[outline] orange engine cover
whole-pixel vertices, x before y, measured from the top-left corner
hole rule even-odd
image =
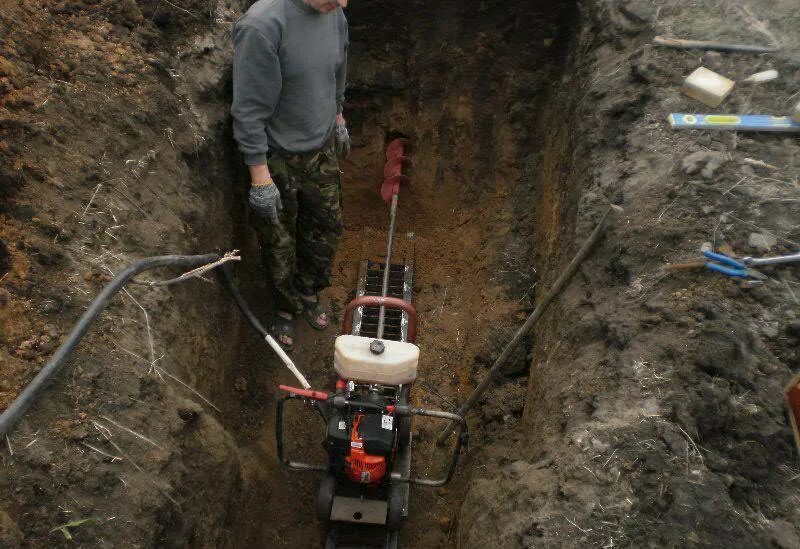
[[[386,473],[386,458],[383,456],[372,455],[365,452],[364,448],[364,444],[359,433],[359,425],[364,414],[360,414],[355,417],[351,433],[350,453],[345,459],[345,468],[349,479],[353,482],[373,485],[380,484]]]

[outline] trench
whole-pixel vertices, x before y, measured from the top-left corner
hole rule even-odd
[[[452,483],[443,489],[412,489],[410,519],[401,531],[400,547],[724,545],[797,547],[796,456],[779,393],[796,369],[800,328],[791,271],[780,287],[738,293],[706,273],[660,276],[660,266],[724,231],[735,250],[745,250],[752,228],[769,228],[797,240],[788,204],[797,203],[787,184],[798,157],[795,143],[764,135],[664,133],[662,115],[682,104],[677,77],[697,68],[697,54],[648,48],[654,31],[742,40],[740,19],[718,2],[660,4],[641,0],[480,2],[355,0],[348,9],[351,26],[351,67],[346,108],[355,148],[344,169],[345,235],[334,264],[334,284],[325,294],[335,325],[321,333],[301,324],[295,360],[318,389],[332,386],[332,349],[344,306],[354,293],[358,260],[383,252],[388,210],[377,195],[388,136],[407,134],[415,145],[412,185],[401,193],[398,235],[415,234],[415,304],[419,312],[421,361],[413,404],[446,409],[465,399],[567,261],[609,201],[627,206],[625,224],[614,227],[538,324],[536,331],[468,417],[472,442]],[[244,260],[236,269],[240,285],[261,319],[269,319],[270,300],[246,201],[246,177],[230,132],[230,24],[250,0],[53,1],[8,3],[0,12],[0,25],[10,23],[0,42],[0,400],[10,399],[50,355],[108,275],[138,257],[241,249]],[[318,476],[285,471],[277,464],[274,430],[277,384],[294,381],[247,325],[221,288],[209,279],[159,289],[135,287],[100,319],[66,371],[5,441],[1,456],[0,546],[321,547],[325,528],[313,516]],[[788,39],[786,53],[762,60],[780,69],[780,80],[731,99],[731,107],[781,109],[796,88],[797,46]],[[681,155],[699,147],[731,154],[716,180],[698,184],[679,168]],[[291,452],[312,461],[322,434],[301,413],[290,421]],[[421,422],[414,425],[416,471],[430,474],[443,457],[430,451],[439,427]],[[738,184],[753,158],[786,169],[778,186]],[[790,39],[794,12],[786,0],[765,11],[745,1]],[[751,74],[754,58],[724,55],[718,60],[731,76]],[[94,421],[100,413],[118,422],[115,445]],[[740,224],[708,222],[719,213],[740,210]],[[156,360],[178,379],[157,379]],[[765,196],[770,207],[750,208]]]
[[[375,191],[381,181],[387,138],[398,133],[409,136],[414,146],[411,186],[401,192],[397,235],[414,234],[414,303],[419,315],[420,372],[413,397],[416,405],[451,410],[466,398],[532,308],[542,263],[557,255],[565,190],[548,188],[564,181],[561,165],[566,138],[555,98],[571,42],[570,24],[578,17],[572,2],[551,3],[531,0],[512,3],[489,1],[476,6],[451,2],[355,3],[347,9],[351,25],[350,67],[346,108],[355,150],[342,165],[345,230],[333,267],[333,286],[322,295],[329,303],[335,325],[320,333],[300,322],[294,360],[315,388],[328,389],[332,383],[332,346],[344,307],[354,294],[359,259],[380,256],[385,244],[387,209]],[[223,529],[229,547],[320,547],[326,528],[315,520],[313,505],[319,475],[286,471],[278,465],[275,453],[274,410],[278,384],[294,381],[247,327],[235,326],[229,336],[238,339],[238,351],[224,374],[220,399],[225,403],[224,425],[236,438],[241,460],[241,490]],[[459,512],[473,471],[482,464],[469,453],[465,455],[454,481],[444,489],[412,488],[410,516],[401,533],[402,547],[455,547]],[[496,432],[522,429],[524,396],[529,383],[530,340],[511,361],[491,400],[485,398],[469,418],[475,449],[488,440],[497,445]],[[269,290],[257,258],[238,269],[241,285],[261,319],[270,317]],[[443,456],[433,450],[433,440],[441,424],[422,422],[415,426],[415,469],[436,472]],[[300,416],[289,422],[290,451],[313,455],[321,440],[311,417]],[[236,244],[251,259],[260,255],[242,209],[234,208]],[[230,171],[229,178],[243,179],[242,168],[220,158],[217,172]]]

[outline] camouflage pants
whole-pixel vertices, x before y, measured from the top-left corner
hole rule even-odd
[[[279,214],[279,222],[275,224],[258,217],[255,222],[261,245],[264,263],[276,291],[276,305],[279,310],[296,313],[302,311],[303,305],[299,295],[314,295],[331,284],[331,266],[343,229],[341,202],[341,181],[338,161],[332,145],[316,152],[290,155],[277,152],[271,153],[268,159],[269,170],[280,192],[283,209]]]

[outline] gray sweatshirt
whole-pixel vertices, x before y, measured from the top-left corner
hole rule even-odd
[[[247,165],[265,164],[267,151],[271,147],[294,153],[308,152],[320,149],[332,133],[336,115],[341,112],[344,99],[348,37],[347,21],[341,8],[323,15],[300,0],[258,0],[235,24],[233,30],[234,57],[233,64],[233,101],[231,109],[234,135]]]

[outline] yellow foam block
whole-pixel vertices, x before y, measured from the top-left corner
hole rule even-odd
[[[732,91],[735,85],[735,82],[704,67],[700,67],[688,76],[685,81],[681,91],[686,95],[713,107],[720,105],[724,100]]]

